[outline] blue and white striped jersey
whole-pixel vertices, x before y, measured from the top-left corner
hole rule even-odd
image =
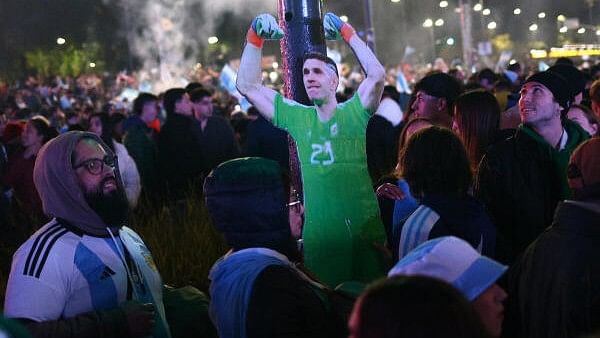
[[[111,237],[103,238],[79,234],[69,230],[55,220],[44,226],[28,239],[14,254],[9,281],[8,280],[4,310],[7,317],[30,319],[36,321],[42,321],[69,318],[88,311],[114,308],[127,299],[127,290],[128,286],[126,269],[114,243],[122,246],[119,236],[113,241]]]

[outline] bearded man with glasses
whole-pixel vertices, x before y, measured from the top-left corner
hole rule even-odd
[[[149,251],[138,234],[126,226],[129,209],[114,153],[95,134],[84,132],[68,132],[48,142],[39,152],[34,169],[34,182],[42,201],[44,213],[53,219],[24,242],[14,255],[6,293],[4,315],[19,320],[36,337],[170,337],[162,299],[162,281]]]

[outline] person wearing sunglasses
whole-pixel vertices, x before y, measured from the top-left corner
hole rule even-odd
[[[50,141],[40,150],[34,168],[34,182],[42,201],[44,213],[53,219],[24,242],[14,255],[5,297],[4,316],[21,321],[33,336],[56,337],[147,337],[170,337],[162,300],[162,282],[151,255],[140,236],[127,226],[129,207],[121,179],[115,153],[94,133],[74,131],[65,133]]]

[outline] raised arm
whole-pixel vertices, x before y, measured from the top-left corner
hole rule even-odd
[[[274,17],[268,14],[261,14],[254,19],[247,33],[247,42],[242,54],[236,84],[238,91],[248,99],[266,119],[272,120],[274,115],[274,101],[277,93],[272,89],[262,85],[261,67],[262,51],[262,46],[265,39],[280,39],[283,35],[283,33]]]
[[[374,54],[362,40],[358,36],[352,26],[342,21],[339,17],[332,13],[327,13],[324,18],[324,24],[325,34],[327,39],[334,39],[343,38],[350,46],[366,74],[366,79],[359,85],[358,92],[362,105],[372,113],[376,111],[380,101],[384,86],[385,74],[385,70]]]

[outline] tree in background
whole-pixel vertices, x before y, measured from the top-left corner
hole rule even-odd
[[[85,43],[80,48],[72,45],[62,49],[56,49],[46,50],[38,49],[31,51],[25,53],[25,61],[27,69],[35,71],[38,76],[43,77],[47,77],[51,75],[70,76],[76,77],[85,72],[99,72],[103,70],[105,64],[101,57],[101,46],[97,43]]]

